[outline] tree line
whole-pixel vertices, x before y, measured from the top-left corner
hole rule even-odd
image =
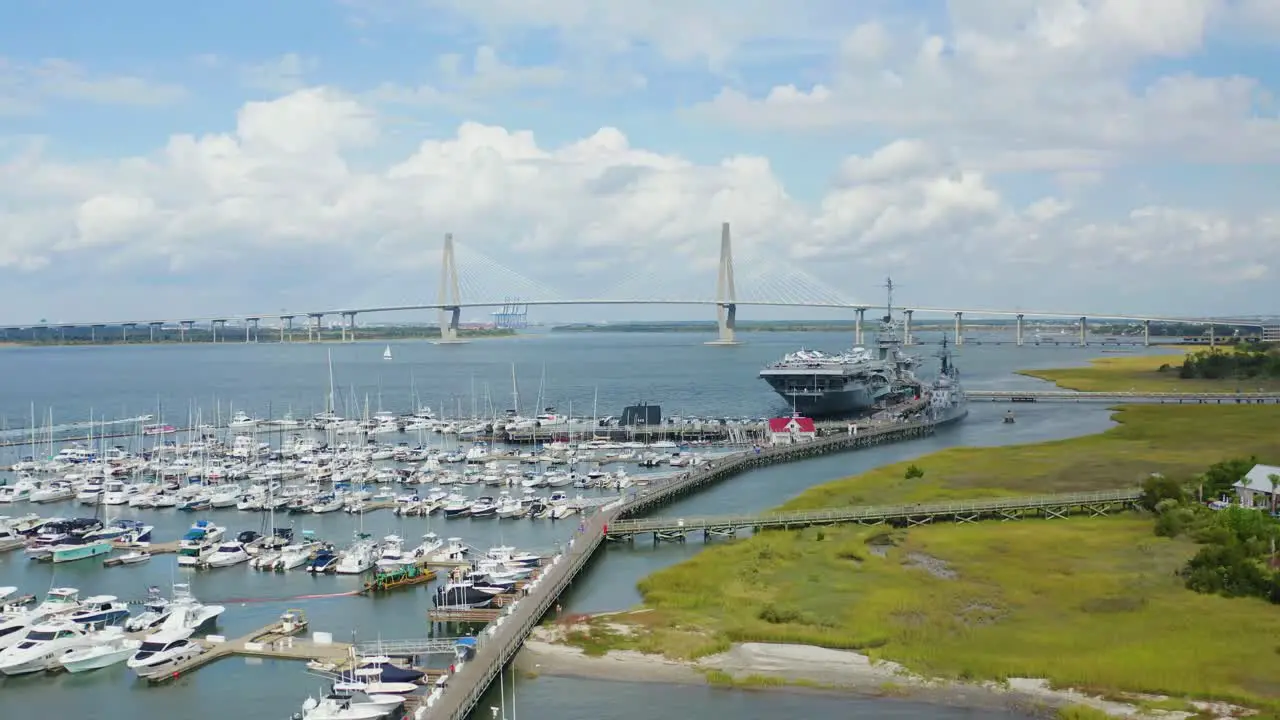
[[[1235,346],[1226,351],[1217,349],[1189,353],[1178,370],[1179,377],[1185,379],[1239,380],[1280,378],[1280,349],[1273,344],[1248,347]],[[1160,369],[1167,372],[1169,366],[1165,366]]]

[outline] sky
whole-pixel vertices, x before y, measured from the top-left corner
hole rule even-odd
[[[1280,313],[1280,104],[1280,3],[1270,0],[648,0],[292,0],[204,3],[138,0],[91,3],[12,0],[0,21],[0,283],[6,290],[0,323],[73,322],[248,314],[435,302],[444,233],[455,236],[464,300],[599,298],[714,299],[721,223],[732,227],[738,297],[743,300],[882,302],[884,277],[892,275],[904,305],[1194,317]],[[537,308],[533,314],[568,319],[712,317],[711,309]],[[743,319],[781,312],[742,308]],[[834,316],[801,308],[795,317]]]

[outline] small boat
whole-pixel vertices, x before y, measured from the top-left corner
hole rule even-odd
[[[172,607],[168,599],[162,596],[158,587],[153,586],[148,588],[147,598],[144,604],[143,612],[126,620],[125,627],[126,631],[135,632],[144,631],[158,626],[164,622],[171,613]]]
[[[306,568],[308,572],[315,574],[328,574],[336,571],[339,560],[338,554],[332,549],[327,547],[317,552]]]
[[[393,358],[391,349],[389,345],[387,345],[384,350],[382,357],[385,360],[392,360]]]
[[[110,567],[141,564],[149,561],[152,557],[151,553],[141,550],[137,550],[126,553],[115,558],[109,559],[103,562],[103,567]]]
[[[1003,424],[1015,424],[1015,417],[1013,411],[1009,410],[1005,415],[1003,419]]]
[[[71,651],[62,656],[59,661],[62,667],[71,673],[75,673],[104,668],[127,660],[142,646],[142,641],[130,638],[121,633],[102,635],[100,640],[92,646]]]

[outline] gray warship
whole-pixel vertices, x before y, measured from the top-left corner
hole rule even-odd
[[[788,354],[779,361],[765,367],[759,374],[795,412],[808,417],[844,417],[853,416],[900,399],[919,395],[922,386],[913,373],[919,364],[919,359],[902,351],[903,344],[893,317],[893,285],[891,279],[886,282],[888,302],[876,336],[876,348],[857,347],[835,354],[805,349]]]

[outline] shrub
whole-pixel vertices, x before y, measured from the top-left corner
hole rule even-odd
[[[1163,502],[1171,500],[1176,504],[1180,504],[1186,501],[1186,494],[1182,486],[1179,482],[1160,474],[1152,474],[1142,482],[1142,493],[1139,500],[1140,505],[1149,511],[1156,511]]]
[[[904,478],[910,480],[924,477],[924,472],[921,468],[914,464],[910,464],[906,469],[904,476]]]

